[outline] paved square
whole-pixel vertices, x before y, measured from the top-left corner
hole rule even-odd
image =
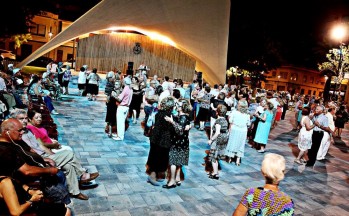
[[[116,141],[106,136],[104,132],[106,107],[104,94],[101,90],[97,101],[88,101],[86,97],[77,96],[77,85],[70,84],[71,95],[63,96],[62,100],[53,102],[59,114],[53,116],[59,132],[59,141],[72,147],[84,166],[91,171],[98,170],[101,176],[96,180],[99,184],[98,188],[82,191],[91,197],[88,201],[73,199],[72,209],[75,215],[107,216],[112,215],[130,216],[165,215],[231,215],[247,187],[264,186],[264,180],[259,169],[264,155],[246,145],[245,154],[240,167],[225,162],[221,162],[222,169],[219,181],[208,178],[202,165],[205,154],[205,150],[209,148],[205,133],[194,128],[190,132],[190,160],[187,169],[187,177],[180,187],[168,190],[161,187],[155,187],[146,182],[145,166],[149,149],[149,139],[144,136],[139,122],[135,125],[131,123],[126,133],[124,141]],[[292,197],[295,203],[296,215],[349,215],[349,189],[348,124],[342,135],[342,140],[336,139],[336,144],[331,146],[325,162],[316,162],[314,169],[298,165],[293,162],[298,151],[297,144],[297,134],[292,129],[293,112],[288,111],[286,119],[280,122],[277,128],[271,131],[266,151],[281,154],[286,158],[287,163],[286,178],[281,182],[280,189]]]

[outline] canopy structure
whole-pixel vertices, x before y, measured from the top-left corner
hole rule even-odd
[[[142,32],[154,32],[165,37],[174,42],[174,46],[190,55],[196,59],[196,71],[203,71],[203,78],[208,82],[212,84],[225,82],[229,30],[230,0],[155,0],[103,0],[98,4],[78,19],[67,28],[38,49],[17,65],[17,67],[22,67],[39,57],[67,42],[87,33],[108,29],[132,29]]]

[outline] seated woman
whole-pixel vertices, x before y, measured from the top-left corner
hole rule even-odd
[[[51,114],[58,114],[58,112],[56,112],[52,103],[52,100],[50,96],[49,97],[49,92],[44,92],[41,85],[41,79],[39,76],[35,75],[32,76],[32,80],[30,83],[28,87],[28,93],[30,96],[43,97],[45,103]]]
[[[40,202],[43,198],[43,192],[40,190],[36,190],[26,185],[22,185],[15,180],[9,177],[13,175],[13,170],[16,169],[15,164],[11,163],[9,165],[7,156],[2,156],[0,159],[0,164],[8,164],[7,166],[0,166],[0,215],[21,215],[25,212],[34,212],[37,216],[45,215],[68,216],[72,215],[70,209],[66,207],[64,203],[50,203]],[[5,154],[10,156],[11,158],[12,154]]]
[[[50,149],[55,153],[56,153],[63,150],[68,150],[73,151],[71,147],[59,144],[57,140],[54,139],[49,137],[46,129],[40,126],[42,122],[42,114],[38,111],[34,109],[32,109],[28,111],[28,116],[29,122],[27,126],[28,129],[33,133],[37,140],[41,145],[41,147]]]
[[[281,180],[284,179],[285,165],[285,160],[283,156],[274,153],[270,153],[265,155],[262,165],[261,171],[266,181],[265,187],[251,188],[247,189],[240,202],[233,214],[233,216],[258,215],[294,215],[294,204],[291,198],[285,193],[280,191],[278,186]]]

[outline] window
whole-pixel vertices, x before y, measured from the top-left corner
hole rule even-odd
[[[304,76],[303,78],[303,82],[306,83],[307,81],[307,76]]]
[[[314,82],[314,77],[310,77],[310,83],[313,84]]]
[[[280,77],[283,79],[287,79],[288,75],[288,73],[286,72],[280,72]]]
[[[298,74],[294,73],[293,73],[290,78],[290,80],[296,82],[298,79]]]
[[[305,90],[303,89],[302,88],[300,94],[304,94]]]
[[[308,95],[311,95],[312,91],[310,90],[308,90]]]
[[[276,77],[276,71],[273,71],[272,73],[272,77]]]
[[[45,25],[37,24],[33,24],[35,25],[31,25],[29,29],[29,32],[34,35],[45,36],[46,34],[46,27]]]
[[[314,89],[313,93],[314,97],[316,95],[316,91]]]

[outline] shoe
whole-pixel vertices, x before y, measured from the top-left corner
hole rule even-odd
[[[88,101],[92,101],[92,99],[90,98],[88,98]]]
[[[118,137],[118,134],[113,133],[111,136],[112,137]]]
[[[80,193],[76,195],[71,195],[71,197],[82,200],[88,200],[89,198],[87,195]]]
[[[117,141],[121,141],[124,140],[119,137],[113,137],[111,138]]]
[[[303,164],[299,159],[295,159],[294,162],[300,165],[304,165]]]
[[[217,180],[219,180],[219,178],[218,174],[213,175],[211,174],[210,173],[209,178]]]
[[[91,181],[95,179],[99,176],[99,174],[97,171],[96,173],[92,173],[90,174],[90,178],[86,179],[81,179],[80,177],[80,184],[86,183]]]
[[[134,119],[133,124],[137,124],[137,120],[135,120]]]
[[[176,184],[174,184],[170,186],[166,184],[167,185],[163,185],[162,188],[171,189],[171,188],[175,188],[176,186]]]
[[[299,160],[304,164],[306,164],[308,162],[302,158]]]
[[[53,111],[52,109],[51,114],[55,115],[60,114],[54,110]]]
[[[306,163],[305,166],[308,167],[313,167],[315,165],[313,164]]]
[[[176,184],[177,186],[181,186],[181,181],[177,181]]]
[[[262,150],[263,149],[256,151],[259,153],[265,153],[265,150],[264,149]]]
[[[149,175],[147,181],[149,183],[150,183],[154,186],[160,186],[160,183],[155,180],[153,180]]]
[[[157,179],[157,182],[161,182],[165,181],[165,179]]]

